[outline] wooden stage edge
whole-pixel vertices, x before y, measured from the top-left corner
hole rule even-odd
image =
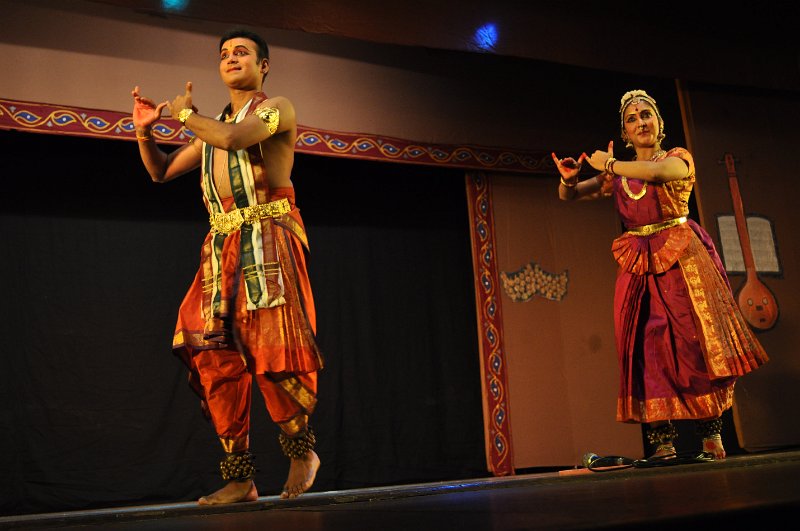
[[[130,522],[187,516],[213,515],[287,509],[298,509],[334,505],[380,501],[481,490],[534,487],[567,486],[571,483],[623,480],[663,474],[688,474],[727,470],[745,467],[759,467],[786,464],[792,466],[800,465],[800,449],[793,449],[732,456],[724,460],[701,463],[693,463],[650,468],[628,468],[604,472],[596,472],[582,468],[571,469],[554,472],[415,484],[338,491],[310,492],[292,500],[284,500],[277,496],[263,496],[252,502],[214,506],[199,506],[195,501],[177,503],[120,507],[90,510],[7,516],[0,517],[0,529],[25,528],[40,528],[89,525],[105,522],[110,523]]]

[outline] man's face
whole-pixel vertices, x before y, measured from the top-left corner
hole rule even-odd
[[[257,46],[252,40],[241,37],[236,37],[225,42],[220,50],[219,72],[223,82],[231,88],[235,88],[247,90],[261,88],[263,77],[269,69],[269,65],[266,59],[257,60]]]

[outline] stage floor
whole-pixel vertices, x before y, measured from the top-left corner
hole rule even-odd
[[[0,529],[105,529],[133,531],[291,529],[306,531],[423,530],[624,529],[673,529],[688,525],[706,530],[756,525],[761,529],[769,522],[790,522],[800,509],[800,450],[738,455],[721,461],[649,468],[630,468],[596,473],[583,469],[541,474],[342,491],[308,493],[296,500],[282,500],[275,496],[264,496],[253,502],[225,506],[199,507],[194,502],[7,517],[0,518]]]

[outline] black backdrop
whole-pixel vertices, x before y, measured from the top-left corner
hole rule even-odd
[[[141,166],[136,146],[130,142],[1,131],[0,175],[5,196],[0,214],[4,252],[0,260],[3,332],[0,353],[0,514],[20,514],[192,500],[221,486],[217,465],[222,453],[211,426],[203,419],[182,365],[170,349],[177,308],[198,266],[199,247],[207,227],[197,172],[160,186],[151,182]],[[318,312],[318,335],[327,363],[320,375],[318,408],[313,418],[322,465],[312,492],[486,476],[479,371],[468,223],[462,170],[298,155],[293,179],[311,243],[310,273]],[[277,444],[277,428],[269,422],[260,394],[253,401],[252,451],[257,455],[259,494],[279,493],[288,465]]]

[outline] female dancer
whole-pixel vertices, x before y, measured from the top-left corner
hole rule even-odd
[[[767,355],[742,316],[732,294],[724,267],[707,232],[689,217],[688,201],[696,178],[693,157],[685,148],[662,149],[664,123],[655,100],[641,89],[624,93],[620,107],[622,141],[636,152],[632,161],[621,161],[613,157],[613,140],[607,148],[575,159],[552,156],[561,175],[559,197],[563,200],[611,197],[627,231],[613,241],[612,252],[619,266],[614,301],[615,336],[621,377],[616,419],[621,422],[648,423],[647,439],[655,448],[654,456],[674,456],[677,431],[670,420],[694,419],[703,441],[703,450],[719,460],[726,456],[721,437],[721,414],[732,406],[735,380],[769,361]],[[584,161],[600,172],[597,176],[579,182],[578,175]]]

